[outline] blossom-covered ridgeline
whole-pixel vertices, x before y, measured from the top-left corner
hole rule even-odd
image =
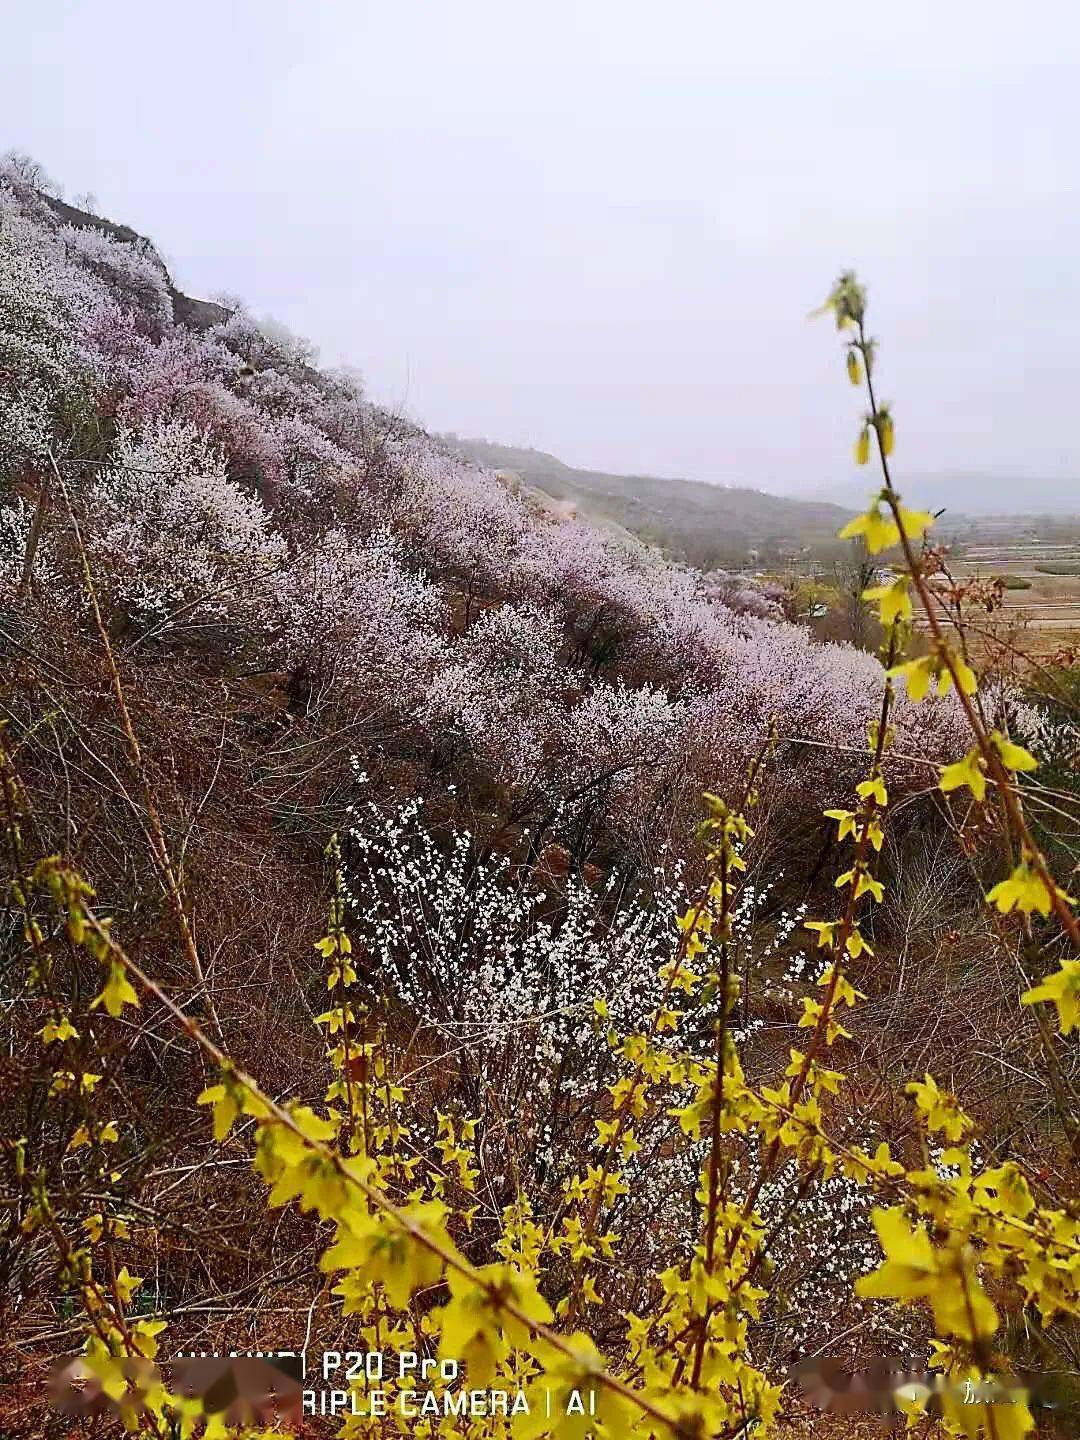
[[[239,311],[201,331],[176,322],[170,278],[150,245],[118,239],[113,228],[71,224],[57,206],[10,171],[0,184],[0,604],[23,597],[28,545],[52,451],[83,525],[96,582],[116,632],[134,655],[192,645],[251,670],[282,670],[316,702],[330,696],[382,727],[407,727],[415,744],[549,810],[585,797],[625,841],[638,846],[662,795],[666,814],[707,787],[729,788],[775,719],[782,742],[776,782],[784,794],[820,801],[843,792],[880,702],[882,671],[876,659],[852,648],[818,643],[803,629],[767,616],[769,607],[705,592],[701,577],[510,492],[500,478],[446,454],[425,433],[367,403],[354,377],[316,370],[310,349]],[[929,705],[898,704],[893,780],[921,786],[926,764],[958,750],[958,720],[951,700]],[[33,549],[32,584],[78,623],[84,602],[62,508],[54,506]]]

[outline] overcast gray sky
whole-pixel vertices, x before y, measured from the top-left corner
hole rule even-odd
[[[358,365],[372,395],[438,428],[550,449],[571,463],[803,490],[844,477],[858,412],[831,329],[805,318],[840,268],[853,263],[869,285],[885,395],[895,402],[899,457],[917,470],[984,469],[999,474],[1074,475],[1080,389],[1080,16],[1071,0],[873,3],[661,0],[437,0],[190,0],[171,6],[138,0],[8,2],[0,58],[0,145],[28,149],[71,193],[93,190],[103,212],[151,235],[190,294],[231,291],[318,343],[325,360]]]

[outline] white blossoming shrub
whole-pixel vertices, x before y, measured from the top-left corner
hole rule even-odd
[[[481,760],[505,783],[526,789],[540,784],[549,773],[556,754],[555,746],[565,690],[575,683],[575,675],[557,662],[562,637],[555,616],[543,606],[507,604],[485,611],[450,649],[423,702],[422,716],[445,736],[458,738],[472,758]]]
[[[287,554],[283,538],[273,532],[261,503],[228,479],[220,450],[188,423],[161,420],[138,430],[120,429],[112,463],[85,487],[84,498],[88,513],[88,541],[96,570],[105,577],[110,598],[139,630],[164,635],[228,623],[260,629],[267,615],[267,602]]]
[[[87,270],[101,279],[123,308],[135,311],[154,335],[159,333],[173,321],[173,307],[167,274],[159,258],[145,241],[122,241],[93,226],[68,226],[58,231],[58,237],[73,258]]]
[[[669,882],[656,873],[647,892],[618,893],[612,880],[595,889],[572,883],[558,893],[535,873],[485,850],[468,830],[436,831],[421,800],[414,799],[389,812],[372,802],[357,805],[344,849],[349,926],[371,1000],[393,996],[416,1055],[436,1054],[438,1062],[418,1062],[416,1082],[429,1078],[436,1109],[448,1094],[481,1120],[489,1178],[512,1194],[520,1181],[541,1220],[579,1161],[583,1137],[589,1138],[614,1072],[606,1034],[609,1023],[622,1035],[646,1028],[663,991],[656,972],[672,957],[677,941],[675,918],[687,904],[677,865]],[[872,1263],[875,1244],[865,1189],[835,1174],[805,1204],[797,1169],[783,1166],[759,1197],[759,1210],[771,1227],[768,1258],[781,1277],[760,1332],[779,1360],[837,1332],[837,1314],[850,1312],[850,1323],[884,1324],[883,1316],[852,1296],[852,1280]],[[663,1267],[689,1255],[698,1231],[696,1192],[708,1143],[672,1145],[678,1122],[667,1112],[635,1127],[636,1148],[619,1164],[628,1193],[618,1198],[609,1222],[638,1265]],[[783,906],[776,897],[782,876],[760,888],[751,881],[741,889],[733,916],[733,950],[739,971],[755,990],[774,995],[815,994],[823,963],[800,948],[805,906]],[[737,1005],[731,1024],[748,1072],[770,1073],[788,1058],[789,1036],[775,1037],[756,1003],[749,1017]],[[705,1054],[715,1043],[716,1007],[707,1001],[695,1010],[696,1027],[681,1034],[679,1046]],[[759,1167],[750,1141],[729,1175],[733,1203],[739,1204]],[[604,995],[607,1013],[600,1018],[590,1001]],[[676,1089],[671,1106],[689,1101]]]
[[[90,405],[93,386],[77,339],[95,309],[106,301],[101,285],[90,275],[67,261],[63,246],[56,237],[23,214],[0,176],[0,479],[29,462],[43,459],[63,414],[73,419]]]
[[[21,494],[0,503],[0,607],[14,603],[23,572],[24,563],[36,511]],[[62,571],[53,545],[48,535],[39,537],[33,572],[39,590],[49,593],[55,603],[65,608],[75,608],[67,602],[72,598],[62,582]]]
[[[852,1331],[873,1336],[887,1350],[897,1342],[896,1319],[871,1302],[856,1298],[854,1280],[872,1269],[879,1250],[871,1219],[872,1198],[855,1182],[838,1172],[807,1188],[797,1166],[788,1161],[758,1193],[758,1210],[770,1231],[769,1259],[775,1268],[762,1328],[774,1363],[784,1364],[792,1354],[813,1354],[818,1346],[829,1344],[833,1355],[843,1355],[842,1339]],[[756,1172],[754,1164],[735,1160],[734,1193],[739,1197]]]
[[[224,322],[214,328],[214,336],[256,370],[288,376],[295,381],[309,375],[317,360],[317,351],[309,342],[291,333],[285,326],[266,318],[257,319],[239,305]]]
[[[752,581],[742,577],[713,572],[704,592],[709,599],[717,602],[736,614],[744,614],[763,619],[784,619],[784,593],[781,587],[773,583]]]
[[[657,973],[678,948],[677,917],[688,905],[680,861],[647,877],[647,887],[621,885],[614,873],[595,888],[571,879],[558,887],[541,871],[484,848],[476,834],[464,829],[437,830],[419,797],[388,812],[373,800],[355,805],[345,847],[350,916],[372,994],[393,993],[411,1024],[426,1027],[451,1044],[465,1084],[479,1091],[497,1075],[504,1100],[515,1114],[533,1117],[536,1154],[546,1172],[557,1160],[553,1136],[571,1145],[570,1118],[607,1075],[610,1059],[603,1026],[598,1027],[589,996],[604,995],[611,1023],[625,1033],[646,1025],[665,989]],[[806,908],[785,908],[764,919],[768,891],[747,884],[732,915],[736,943],[746,969],[766,973],[797,935]],[[680,1043],[712,1045],[714,1010],[705,1003],[696,1034],[683,1035]],[[736,1035],[746,1041],[761,1026],[760,1020],[740,1024]]]
[[[679,890],[660,886],[652,903],[627,902],[615,907],[610,891],[571,885],[561,897],[502,855],[479,854],[475,836],[463,829],[439,839],[426,821],[422,801],[416,799],[387,814],[374,801],[357,807],[346,847],[350,909],[372,986],[389,988],[413,1022],[440,1034],[456,1053],[462,1082],[472,1094],[466,1103],[485,1105],[484,1086],[498,1078],[501,1104],[516,1118],[541,1174],[571,1158],[574,1113],[606,1074],[610,1059],[587,997],[606,993],[615,1022],[631,1028],[641,1023],[658,997],[657,969],[670,955]]]
[[[1062,704],[1055,691],[1037,700],[1012,697],[1007,706],[1010,732],[1027,747],[1042,757],[1042,763],[1048,767],[1065,771],[1072,767],[1075,772],[1076,758],[1080,753],[1080,723],[1077,719],[1075,710],[1069,708],[1067,693]]]
[[[379,529],[365,539],[337,530],[323,534],[316,545],[296,558],[277,595],[282,617],[284,661],[291,668],[304,670],[316,686],[344,693],[361,703],[368,713],[415,708],[428,687],[430,673],[443,651],[439,630],[445,617],[445,603],[438,589],[405,566],[400,546],[389,532]]]
[[[0,603],[9,602],[14,596],[21,571],[22,559],[25,553],[31,525],[31,512],[22,496],[15,496],[10,503],[0,505]]]
[[[616,788],[623,789],[644,769],[654,773],[662,772],[681,751],[686,714],[685,701],[673,699],[662,690],[644,683],[635,687],[619,679],[613,684],[597,683],[566,713],[565,728],[569,738],[568,749],[584,773],[608,772]]]
[[[547,519],[533,525],[523,538],[519,560],[524,583],[569,618],[577,613],[593,610],[599,605],[617,606],[625,596],[620,594],[620,582],[629,575],[625,552],[598,531],[576,519],[558,520]]]
[[[401,471],[402,483],[397,503],[415,553],[425,563],[451,575],[461,584],[465,599],[463,625],[466,629],[474,613],[474,600],[506,588],[507,570],[527,530],[527,514],[521,502],[506,492],[492,477],[438,451],[426,436],[393,444],[388,459]]]

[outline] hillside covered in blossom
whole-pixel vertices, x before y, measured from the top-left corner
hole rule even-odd
[[[598,849],[651,867],[666,839],[682,844],[702,789],[731,790],[774,721],[781,737],[773,784],[789,822],[843,790],[880,696],[881,668],[870,654],[815,641],[771,612],[769,599],[750,589],[707,598],[695,571],[674,567],[647,549],[622,546],[578,518],[563,519],[508,491],[496,476],[449,454],[419,429],[369,404],[353,378],[316,369],[307,348],[249,317],[180,298],[150,244],[57,203],[12,172],[0,191],[0,478],[0,596],[10,623],[35,595],[66,625],[80,626],[86,602],[66,534],[57,482],[80,515],[97,593],[128,664],[158,671],[174,656],[202,676],[261,677],[289,722],[315,730],[332,714],[356,744],[423,776],[422,787],[462,786],[488,823],[559,830],[580,863]],[[919,787],[922,762],[947,755],[958,741],[952,705],[899,708],[898,782]]]
[[[1058,962],[1080,928],[1048,861],[1074,867],[1076,733],[1070,660],[1044,689],[971,648],[963,605],[996,607],[1001,585],[935,591],[949,560],[892,486],[893,414],[875,401],[864,289],[846,272],[828,299],[847,351],[837,382],[864,381],[882,481],[878,499],[845,527],[865,544],[852,565],[854,602],[877,598],[860,647],[825,642],[786,616],[781,587],[677,563],[627,531],[475,462],[369,400],[354,374],[319,368],[313,348],[243,308],[183,296],[149,240],[60,200],[29,161],[0,168],[0,955],[6,1028],[0,1071],[0,1434],[30,1440],[49,1432],[47,1375],[77,1421],[64,1434],[245,1435],[283,1434],[500,1440],[731,1440],[868,1434],[807,1412],[818,1359],[863,1367],[894,1351],[963,1379],[1034,1363],[1068,1393],[1076,1332],[1049,1322],[1077,1315],[1076,1120],[1079,961]],[[245,1405],[231,1357],[284,1350],[377,1364],[321,1392],[356,1400],[396,1355],[434,1368],[430,1416],[336,1411]],[[191,1353],[217,1356],[199,1396],[147,1385],[147,1362],[161,1360],[178,1386]],[[543,1393],[603,1398],[599,1419],[542,1410]],[[503,1410],[452,1410],[460,1365],[471,1396],[504,1394]],[[934,594],[954,604],[955,634],[938,625]],[[1031,1416],[1011,1427],[963,1430],[1023,1440]],[[504,1385],[526,1401],[524,1429],[506,1409]],[[901,541],[905,569],[880,574]]]

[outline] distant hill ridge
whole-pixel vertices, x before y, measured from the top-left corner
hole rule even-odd
[[[772,495],[747,487],[729,487],[700,481],[607,473],[571,467],[546,452],[449,434],[438,437],[449,449],[487,468],[515,472],[525,482],[555,499],[575,503],[592,518],[607,521],[657,545],[676,558],[705,569],[744,562],[749,549],[757,550],[763,561],[833,537],[851,510],[824,500],[803,500]]]
[[[902,474],[895,482],[908,503],[936,511],[945,509],[948,517],[1035,516],[1080,517],[1080,479],[989,475],[984,473],[946,471],[933,474]],[[861,477],[823,487],[814,493],[817,499],[855,507],[866,498],[867,483]]]

